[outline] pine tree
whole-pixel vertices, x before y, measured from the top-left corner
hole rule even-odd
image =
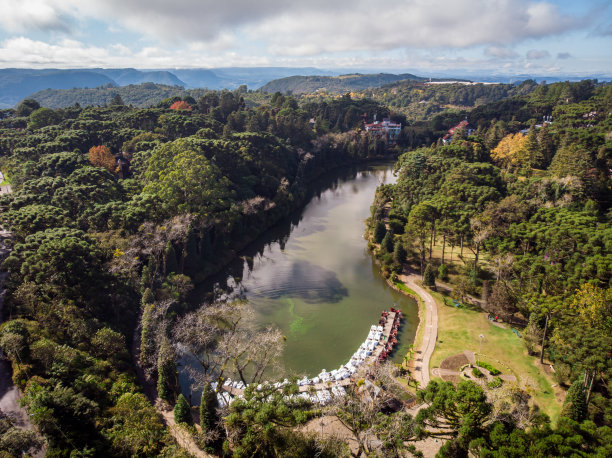
[[[140,352],[140,364],[146,367],[154,364],[154,354],[155,348],[153,324],[153,319],[152,317],[155,306],[151,303],[143,303],[143,312],[141,320],[141,329]]]
[[[178,273],[178,267],[176,254],[173,246],[171,242],[169,241],[166,246],[165,253],[165,274],[168,275],[171,273]]]
[[[159,351],[158,360],[158,373],[157,388],[159,397],[169,402],[174,402],[178,388],[178,374],[176,369],[175,356],[174,351],[170,345],[168,339],[164,337]]]
[[[374,232],[374,239],[375,243],[381,243],[386,234],[386,230],[385,225],[382,221],[377,221],[376,224]]]
[[[174,418],[176,423],[185,423],[189,425],[193,424],[193,419],[191,413],[191,408],[187,400],[182,393],[178,397],[176,404],[174,408]]]
[[[382,242],[381,243],[381,249],[387,253],[393,253],[394,249],[393,237],[391,233],[387,232],[383,238]]]
[[[432,265],[428,263],[426,267],[424,272],[423,283],[426,286],[431,287],[435,287],[435,273],[434,269]]]
[[[200,407],[200,425],[203,430],[209,430],[214,428],[218,420],[217,412],[218,404],[216,395],[210,384],[206,383],[203,388]]]
[[[540,169],[544,167],[544,158],[541,152],[536,130],[535,122],[530,127],[529,133],[525,142],[525,147],[529,156],[529,162],[531,167]]]
[[[109,105],[112,106],[121,106],[125,105],[125,104],[120,94],[119,93],[115,93],[111,100]]]
[[[581,422],[586,418],[587,412],[586,395],[583,380],[577,379],[570,387],[567,393],[563,406],[561,415],[569,418],[577,422]]]
[[[401,240],[399,238],[395,243],[393,254],[394,261],[401,265],[405,262],[407,254],[403,244]]]

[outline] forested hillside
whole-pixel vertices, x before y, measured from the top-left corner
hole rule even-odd
[[[411,74],[398,74],[400,75],[380,73],[381,74],[350,74],[338,76],[292,76],[275,80],[268,83],[261,87],[261,91],[268,93],[280,92],[284,94],[298,94],[313,93],[318,91],[333,94],[342,94],[353,91],[360,91],[369,88],[377,87],[397,81],[403,80],[424,81],[425,78],[416,76]]]
[[[326,413],[342,422],[360,450],[390,456],[419,455],[412,442],[429,437],[446,441],[444,456],[609,456],[612,442],[610,283],[612,268],[610,213],[612,154],[612,86],[589,82],[482,88],[443,87],[431,95],[478,106],[470,111],[455,111],[406,125],[406,115],[392,115],[405,124],[396,145],[363,131],[363,121],[390,116],[391,108],[373,99],[343,96],[327,100],[300,100],[277,92],[254,106],[244,88],[235,91],[179,93],[145,108],[128,107],[129,93],[113,92],[103,106],[48,108],[27,99],[14,110],[0,110],[0,167],[11,182],[14,192],[0,197],[2,227],[12,232],[12,250],[1,266],[9,273],[0,346],[12,362],[14,383],[24,392],[24,403],[35,426],[45,436],[49,456],[184,456],[157,412],[161,405],[174,406],[174,418],[193,443],[210,453],[241,456],[348,456],[346,440],[316,436],[295,427]],[[478,296],[492,313],[520,323],[527,349],[554,362],[558,384],[569,388],[561,420],[555,425],[528,401],[530,394],[517,388],[495,406],[483,388],[467,380],[456,385],[434,381],[415,395],[425,406],[414,418],[402,407],[409,396],[395,378],[400,368],[383,364],[328,410],[296,396],[296,384],[250,390],[228,407],[217,406],[213,383],[227,378],[254,383],[277,358],[284,339],[277,330],[249,328],[248,303],[214,303],[193,312],[185,300],[196,284],[231,260],[242,247],[304,203],[310,181],[332,168],[399,153],[397,184],[380,187],[370,222],[384,248],[379,256],[383,272],[392,279],[404,263],[449,282],[458,300]],[[194,427],[189,403],[178,387],[179,350],[198,358],[203,390],[199,414],[201,431]],[[445,258],[444,250],[451,245],[473,255],[461,270]],[[475,133],[456,131],[450,144],[442,145],[441,136],[467,115]],[[0,428],[0,451],[10,439],[13,429]],[[480,105],[477,99],[489,97],[497,102]],[[145,105],[147,94],[132,88]],[[431,253],[441,245],[441,262]],[[154,86],[155,93],[173,88]]]

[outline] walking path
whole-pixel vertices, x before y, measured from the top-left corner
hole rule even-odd
[[[438,324],[438,315],[436,302],[430,294],[416,282],[421,280],[420,276],[415,274],[400,274],[397,278],[418,294],[420,298],[424,301],[425,307],[424,327],[423,339],[420,346],[416,351],[418,356],[416,361],[415,370],[415,378],[419,383],[419,388],[425,388],[428,384],[430,380],[430,375],[429,366],[431,357],[435,348],[435,344],[437,340]]]

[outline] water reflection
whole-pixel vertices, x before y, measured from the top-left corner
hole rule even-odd
[[[377,321],[381,310],[396,303],[403,309],[406,320],[401,338],[409,343],[413,338],[417,322],[417,310],[414,302],[389,288],[367,250],[364,238],[364,221],[370,214],[369,209],[377,186],[392,179],[391,166],[368,166],[325,177],[314,185],[309,202],[304,208],[271,229],[242,252],[240,257],[195,291],[192,298],[193,305],[217,299],[243,298],[249,301],[257,313],[255,326],[276,325],[286,337],[283,362],[287,372],[293,374],[314,374],[325,368],[332,369],[347,361],[367,335],[370,325]]]

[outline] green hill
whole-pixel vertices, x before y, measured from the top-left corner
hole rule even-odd
[[[107,85],[91,88],[55,89],[47,89],[32,94],[27,97],[37,100],[41,106],[52,108],[63,108],[77,103],[82,106],[92,106],[108,104],[115,94],[119,94],[125,103],[137,107],[148,107],[154,105],[167,98],[176,96],[183,97],[189,95],[197,99],[207,91],[203,90],[186,90],[182,87],[150,83],[144,83],[118,87]]]
[[[271,81],[263,86],[260,91],[271,93],[277,92],[297,94],[310,93],[321,91],[332,93],[342,93],[352,91],[358,91],[381,86],[403,80],[424,81],[427,79],[410,74],[394,74],[380,73],[378,74],[350,74],[333,77],[331,76],[292,76]]]

